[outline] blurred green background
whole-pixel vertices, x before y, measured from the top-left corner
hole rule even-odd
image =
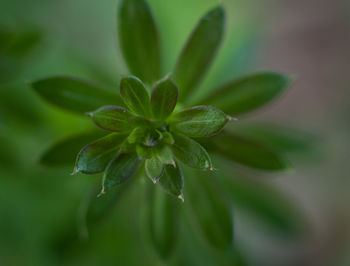
[[[99,176],[70,176],[71,168],[51,169],[38,165],[38,158],[54,141],[93,128],[89,120],[69,114],[45,103],[27,86],[27,82],[52,75],[63,74],[82,77],[99,83],[112,90],[116,90],[119,78],[127,72],[117,45],[116,28],[116,14],[118,0],[93,1],[89,0],[0,0],[0,265],[162,265],[142,241],[139,226],[140,217],[136,211],[140,202],[140,194],[137,186],[129,187],[127,193],[121,194],[118,204],[90,235],[89,241],[78,241],[73,234],[82,199],[100,180]],[[265,181],[290,197],[306,216],[309,226],[304,238],[292,239],[275,233],[254,218],[239,209],[235,212],[235,240],[247,265],[271,266],[308,265],[345,266],[350,264],[349,166],[347,162],[350,155],[349,134],[350,5],[348,0],[306,0],[302,1],[282,0],[224,0],[228,20],[225,39],[214,65],[197,95],[203,94],[213,85],[256,70],[275,70],[288,73],[295,77],[294,86],[282,97],[267,108],[241,118],[241,120],[268,120],[299,128],[314,135],[319,145],[313,159],[295,158],[293,171],[267,176]],[[200,17],[220,1],[211,0],[148,0],[160,28],[165,69],[170,71],[187,37]],[[189,230],[186,220],[179,218],[182,227],[176,253],[171,265],[231,265],[210,249]]]

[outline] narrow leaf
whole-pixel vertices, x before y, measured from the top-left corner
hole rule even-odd
[[[106,192],[114,186],[122,183],[126,181],[134,175],[135,175],[140,166],[142,160],[139,159],[136,153],[132,153],[128,154],[122,153],[117,157],[109,163],[104,173],[102,185],[102,194]]]
[[[43,98],[50,103],[61,108],[83,114],[93,111],[102,106],[109,105],[123,105],[121,98],[116,94],[99,88],[85,81],[76,78],[66,77],[53,77],[37,81],[30,84],[33,89]]]
[[[180,99],[184,100],[200,82],[214,59],[215,55],[223,36],[225,20],[225,13],[223,7],[220,6],[211,10],[205,15],[201,19],[192,33],[181,53],[174,70],[174,80],[180,90]]]
[[[290,83],[290,79],[287,77],[277,73],[270,73],[261,73],[253,75],[237,80],[228,83],[214,90],[213,92],[200,102],[200,104],[211,105],[219,108],[228,114],[235,115],[245,113],[258,108],[268,103],[282,92]]]
[[[142,214],[142,223],[143,235],[148,244],[147,246],[152,248],[159,258],[166,261],[173,253],[177,243],[179,228],[179,202],[157,186],[152,185],[145,183],[145,189],[142,203],[143,205],[141,210]]]
[[[137,115],[146,116],[150,116],[151,113],[150,108],[150,98],[148,93],[142,81],[135,77],[129,76],[121,79],[120,84],[120,93],[123,100],[126,106]]]
[[[255,168],[259,169],[268,170],[281,170],[287,168],[288,164],[282,156],[269,148],[260,143],[255,141],[248,138],[241,137],[231,133],[224,132],[212,139],[208,144],[210,148],[218,153],[223,155],[229,159],[244,165]]]
[[[171,117],[170,124],[171,129],[186,135],[190,137],[205,137],[209,136],[214,135],[220,131],[226,124],[229,120],[227,115],[220,110],[216,108],[209,106],[198,106],[186,109],[185,109],[177,113]]]
[[[94,123],[101,128],[108,131],[121,132],[127,132],[131,130],[131,127],[129,121],[133,116],[127,109],[121,107],[115,106],[105,106],[100,108],[93,112],[89,113]]]
[[[150,157],[152,158],[146,160],[145,163],[145,169],[147,176],[151,179],[153,183],[157,183],[160,177],[162,176],[164,169],[163,163],[155,156]]]
[[[46,166],[62,166],[69,165],[73,166],[76,159],[76,157],[79,152],[86,144],[91,142],[101,137],[106,134],[102,132],[90,132],[87,133],[76,135],[66,138],[58,142],[44,152],[40,159],[40,163]]]
[[[192,222],[195,231],[201,235],[210,245],[216,249],[223,250],[227,250],[232,245],[233,237],[233,224],[232,211],[229,203],[223,194],[221,189],[215,181],[218,177],[212,172],[208,173],[210,176],[199,171],[195,172],[192,170],[185,173],[191,178],[186,178],[185,194],[188,199],[185,204],[186,210]]]
[[[160,78],[160,48],[158,32],[157,28],[148,5],[144,0],[123,0],[120,6],[118,16],[119,39],[122,52],[125,60],[131,73],[140,78],[147,83],[152,83]]]
[[[176,105],[178,96],[178,89],[176,85],[168,78],[163,80],[156,84],[152,92],[151,99],[151,106],[153,115],[156,119],[163,120],[167,118],[173,111]]]
[[[106,167],[113,158],[116,157],[120,149],[120,146],[127,136],[124,134],[112,133],[85,146],[79,153],[76,160],[76,164],[73,173],[81,172],[87,174],[93,174],[98,173],[104,171]]]
[[[163,174],[161,178],[159,179],[159,183],[163,189],[164,190],[168,193],[174,196],[178,197],[183,200],[182,192],[183,190],[184,184],[184,180],[182,172],[179,166],[178,165],[172,166],[174,165],[165,165],[165,169]]]
[[[174,154],[178,160],[191,167],[201,169],[211,169],[212,165],[211,160],[206,150],[197,142],[183,135],[179,134],[173,134],[175,142],[171,147]]]

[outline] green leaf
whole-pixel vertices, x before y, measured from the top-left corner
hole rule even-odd
[[[151,97],[151,105],[153,116],[157,119],[161,120],[165,120],[173,111],[176,105],[178,96],[178,89],[176,85],[168,78],[161,81],[156,84],[152,92]]]
[[[163,145],[158,151],[157,156],[162,163],[164,164],[168,164],[175,165],[175,163],[173,157],[173,153],[171,149],[168,145]]]
[[[105,130],[115,132],[127,132],[131,130],[131,127],[129,121],[133,116],[127,109],[121,107],[115,106],[103,106],[95,111],[90,113],[89,114],[96,125]]]
[[[160,161],[158,157],[154,156],[150,157],[152,158],[146,160],[145,163],[145,169],[147,176],[151,179],[153,183],[157,183],[160,177],[162,176],[164,169],[163,163]]]
[[[120,6],[118,16],[119,39],[122,52],[125,60],[131,73],[149,84],[159,79],[160,77],[160,48],[158,32],[148,4],[143,0],[123,0]]]
[[[137,145],[136,148],[136,152],[139,158],[142,159],[148,159],[152,157],[152,153],[151,150],[147,147],[145,147],[141,145]]]
[[[51,166],[49,167],[57,166],[61,166],[72,165],[73,167],[76,157],[79,152],[86,144],[91,142],[101,137],[106,134],[103,132],[90,132],[86,133],[72,136],[59,141],[52,146],[44,152],[40,159],[40,163],[46,166]]]
[[[225,174],[220,176],[224,186],[233,203],[238,207],[254,216],[270,228],[284,235],[293,236],[299,236],[305,232],[306,227],[305,218],[301,211],[285,193],[282,193],[272,186],[266,183],[259,182],[256,180],[242,176],[236,173],[232,167],[228,168],[223,166],[224,173],[230,173],[230,175]]]
[[[178,160],[191,167],[201,169],[211,169],[212,165],[211,160],[206,150],[197,142],[181,134],[173,134],[175,142],[171,147],[174,154]]]
[[[116,94],[99,88],[87,82],[80,79],[68,77],[61,77],[57,76],[40,80],[30,84],[33,89],[43,98],[50,103],[58,107],[83,114],[93,111],[102,106],[109,105],[123,105],[121,98]]]
[[[262,143],[267,146],[272,148],[277,151],[285,153],[309,154],[313,152],[314,145],[315,140],[315,136],[309,134],[305,132],[294,129],[287,126],[281,126],[276,124],[266,123],[258,122],[260,123],[238,123],[231,129],[236,134],[241,135]]]
[[[190,137],[205,137],[214,135],[218,133],[226,124],[229,120],[228,116],[220,110],[216,108],[209,106],[197,106],[191,108],[185,109],[179,112],[172,116],[169,124],[171,129],[186,135]]]
[[[132,144],[137,143],[139,143],[144,139],[145,135],[145,129],[141,127],[137,127],[132,130],[132,131],[129,135],[127,141],[128,139],[128,143]]]
[[[215,56],[223,36],[225,20],[225,13],[223,7],[220,6],[213,9],[203,16],[189,38],[181,53],[174,70],[174,80],[180,90],[180,99],[183,100],[187,97],[200,82],[209,68]]]
[[[173,253],[177,242],[179,230],[179,206],[179,202],[156,186],[148,184],[144,184],[145,188],[142,204],[142,223],[143,235],[148,244],[145,246],[151,247],[154,252],[163,260],[166,261]]]
[[[135,77],[131,76],[120,79],[120,93],[123,100],[126,106],[137,115],[145,116],[149,117],[151,113],[150,106],[150,98],[148,93],[142,81]]]
[[[265,170],[280,170],[284,169],[288,167],[286,160],[280,154],[258,142],[255,141],[248,138],[241,137],[231,133],[223,132],[217,136],[207,143],[210,148],[214,151],[224,156],[229,159],[244,165],[255,168]]]
[[[127,135],[123,134],[116,133],[112,133],[85,146],[79,153],[77,157],[75,167],[73,173],[81,172],[87,174],[93,174],[98,173],[104,171],[107,166],[112,159],[117,156],[118,152],[120,151],[120,147],[123,141],[126,139]]]
[[[226,114],[235,115],[245,113],[258,108],[268,103],[282,92],[290,83],[290,79],[283,75],[277,73],[267,72],[265,73],[259,73],[237,80],[225,84],[216,89],[209,95],[205,99],[201,100],[199,104],[212,105],[223,110]]]
[[[104,173],[102,184],[102,190],[101,194],[103,194],[112,188],[113,186],[118,185],[126,181],[130,178],[135,175],[141,164],[142,160],[138,158],[137,153],[132,153],[128,154],[122,153],[117,157],[109,163]]]
[[[188,169],[186,169],[186,176],[191,177],[186,179],[185,194],[188,199],[185,204],[186,210],[188,215],[191,220],[194,230],[202,236],[213,247],[220,250],[227,250],[232,245],[233,237],[233,222],[231,206],[225,197],[217,183],[216,179],[221,177],[216,176],[214,172],[205,173]]]
[[[170,132],[164,131],[163,133],[162,131],[163,138],[163,142],[170,145],[174,144],[174,140],[172,134]]]
[[[159,180],[159,183],[163,190],[172,195],[177,197],[183,201],[184,199],[182,193],[184,185],[184,180],[182,172],[179,166],[176,164],[175,166],[171,165],[165,165],[165,169],[163,174]]]

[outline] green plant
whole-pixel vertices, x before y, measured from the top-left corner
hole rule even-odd
[[[123,0],[119,10],[119,38],[123,56],[132,75],[120,79],[120,94],[102,89],[83,80],[62,76],[52,77],[34,82],[31,85],[40,96],[55,105],[80,114],[87,114],[98,127],[110,133],[106,135],[100,131],[90,133],[61,142],[45,153],[41,159],[42,163],[50,166],[73,161],[72,155],[77,148],[87,144],[87,140],[99,138],[93,142],[82,148],[78,154],[73,173],[95,174],[103,172],[102,194],[126,181],[137,173],[144,174],[139,168],[143,164],[147,176],[170,194],[184,200],[183,189],[188,197],[190,214],[195,226],[217,250],[225,250],[231,246],[233,236],[232,227],[231,202],[226,195],[232,193],[234,202],[243,202],[247,208],[268,217],[269,222],[277,224],[288,230],[295,231],[294,222],[287,219],[288,215],[278,204],[271,207],[271,200],[259,202],[251,192],[249,184],[233,184],[221,171],[222,181],[214,169],[216,162],[227,166],[227,159],[252,168],[272,171],[285,169],[288,165],[282,152],[249,134],[245,135],[244,130],[236,132],[229,126],[223,129],[228,123],[236,124],[234,117],[256,109],[268,103],[277,96],[288,86],[290,79],[284,75],[272,72],[257,73],[228,83],[215,88],[206,96],[198,99],[193,96],[195,89],[200,85],[216,54],[224,35],[225,13],[223,6],[216,7],[203,16],[192,33],[182,51],[172,72],[164,77],[162,72],[159,39],[157,27],[146,2],[142,0]],[[176,222],[179,211],[172,198],[158,192],[155,187],[147,184],[144,203],[148,206],[143,209],[147,222],[150,226],[151,241],[161,257],[167,258],[173,249],[173,241],[176,237]],[[282,136],[277,146],[284,141],[291,143],[286,136]],[[273,134],[267,133],[275,144]],[[213,163],[209,154],[215,155]],[[93,215],[102,215],[105,210]],[[158,219],[164,219],[164,223],[159,223]],[[262,186],[261,196],[265,188]],[[194,172],[191,168],[199,169]],[[186,184],[184,189],[184,176]]]

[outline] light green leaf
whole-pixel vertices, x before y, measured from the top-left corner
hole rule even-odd
[[[51,147],[44,152],[40,159],[40,163],[46,166],[51,166],[49,167],[58,166],[62,166],[69,165],[73,166],[76,159],[76,157],[79,152],[86,144],[91,142],[101,137],[106,134],[103,132],[89,132],[82,134],[76,135],[69,137],[57,142]]]
[[[149,117],[151,113],[150,106],[150,98],[148,93],[142,81],[135,77],[131,76],[120,79],[120,94],[126,106],[133,112],[138,115],[145,116]]]
[[[128,154],[122,153],[117,157],[109,163],[104,173],[102,185],[102,195],[114,186],[118,185],[126,181],[134,175],[135,175],[140,166],[142,160],[138,158],[137,153],[132,153]]]
[[[267,147],[260,143],[250,139],[246,138],[224,131],[219,135],[214,138],[210,141],[206,143],[210,149],[224,156],[229,159],[244,165],[255,168],[259,169],[268,170],[281,170],[287,168],[288,164],[282,155]]]
[[[134,116],[126,109],[121,107],[115,106],[103,106],[95,111],[90,113],[89,114],[96,125],[103,129],[108,131],[121,132],[127,132],[131,130],[131,126],[129,120]]]
[[[163,138],[163,142],[170,145],[174,144],[174,140],[172,134],[170,132],[164,131],[166,132],[162,132]]]
[[[68,77],[58,76],[44,79],[31,83],[30,86],[43,98],[50,103],[58,107],[71,111],[83,114],[93,111],[102,106],[109,105],[123,105],[121,98],[116,94],[102,89],[80,79]]]
[[[151,99],[151,105],[153,116],[157,119],[161,120],[165,120],[173,111],[176,105],[178,96],[178,89],[176,85],[169,79],[171,78],[166,78],[156,84],[152,92]]]
[[[229,120],[228,116],[220,110],[216,108],[209,106],[198,106],[186,109],[179,112],[172,116],[169,122],[171,129],[186,135],[190,137],[205,137],[217,134],[226,124]]]
[[[163,164],[168,164],[175,165],[175,163],[173,157],[173,153],[171,149],[168,145],[164,145],[158,150],[157,155],[157,156]]]
[[[220,250],[227,250],[232,245],[233,239],[233,225],[232,210],[229,203],[222,192],[221,188],[215,180],[220,177],[211,172],[207,173],[186,169],[186,176],[190,177],[186,179],[185,194],[187,199],[185,205],[187,213],[192,223],[194,230],[198,233],[213,247]]]
[[[104,171],[107,166],[112,159],[117,156],[117,155],[120,150],[120,146],[127,136],[126,134],[112,133],[85,146],[79,153],[77,157],[75,167],[73,173],[81,172],[87,174],[93,174],[98,173]]]
[[[148,244],[147,246],[152,248],[159,258],[165,261],[172,255],[177,242],[179,230],[179,206],[179,201],[175,199],[163,191],[157,186],[148,184],[144,184],[145,188],[142,204],[142,226],[144,238]]]
[[[197,142],[181,134],[173,134],[175,142],[171,147],[174,154],[178,160],[191,167],[201,169],[211,169],[212,165],[211,160],[206,150]]]
[[[223,7],[220,6],[213,9],[203,16],[189,38],[181,53],[174,70],[174,80],[180,90],[179,96],[182,102],[191,93],[200,82],[207,71],[216,54],[216,52],[221,42],[223,36],[225,20],[225,13]]]
[[[171,165],[165,165],[165,169],[163,174],[159,180],[159,183],[163,190],[172,195],[177,197],[183,201],[184,199],[182,193],[184,185],[184,180],[182,172],[179,166],[176,164],[175,166]]]
[[[145,129],[141,127],[137,127],[132,130],[132,131],[129,135],[127,139],[129,144],[139,143],[144,139],[145,135]]]
[[[204,99],[199,102],[199,104],[212,105],[223,110],[226,114],[235,115],[245,113],[258,108],[268,103],[282,92],[290,83],[290,78],[280,74],[267,72],[265,73],[259,73],[237,80],[225,84],[216,89]]]
[[[120,6],[118,16],[118,30],[121,49],[125,60],[131,73],[140,78],[146,83],[150,84],[160,78],[160,46],[158,32],[157,28],[148,5],[144,0],[123,0]]]
[[[151,179],[153,183],[157,183],[159,179],[162,176],[164,169],[163,163],[160,161],[158,157],[154,156],[153,155],[150,159],[146,159],[145,164],[145,169],[147,176]]]

